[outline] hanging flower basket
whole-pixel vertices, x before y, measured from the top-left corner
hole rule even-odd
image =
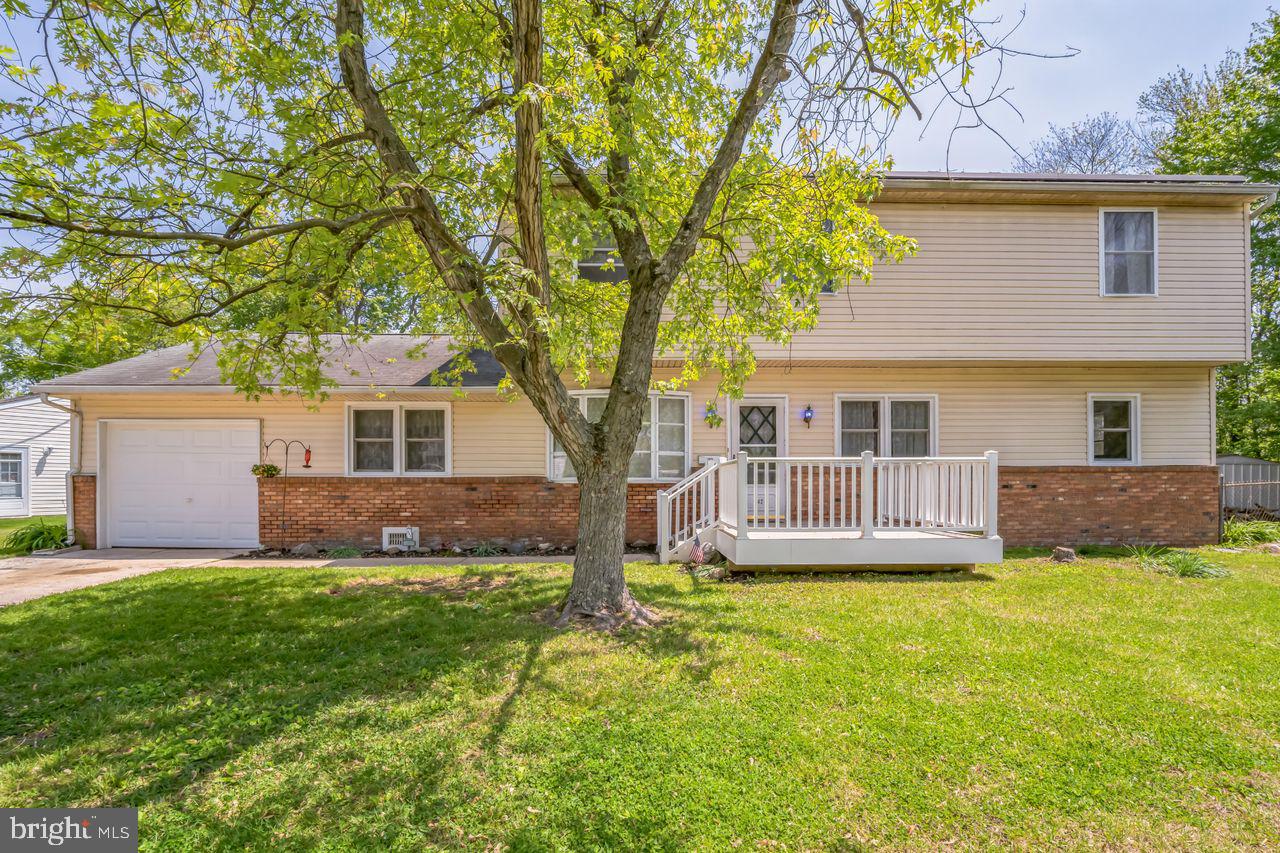
[[[260,463],[252,466],[251,471],[254,476],[265,478],[273,478],[279,475],[281,471],[280,467],[274,464],[268,463]]]

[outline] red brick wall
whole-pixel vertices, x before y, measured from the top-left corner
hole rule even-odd
[[[1001,466],[998,517],[999,532],[1010,546],[1101,544],[1143,544],[1198,545],[1217,541],[1219,522],[1218,469],[1212,466],[1089,467],[1085,466],[1041,467]]]
[[[75,475],[72,479],[72,497],[76,542],[84,548],[91,549],[96,547],[96,475]]]
[[[575,484],[554,483],[538,477],[380,478],[330,476],[259,479],[260,540],[265,547],[288,547],[299,543],[380,545],[382,526],[418,526],[424,546],[473,546],[484,541],[503,545],[523,540],[531,549],[542,543],[565,547],[576,541],[578,488]],[[656,538],[656,493],[663,484],[631,484],[628,496],[627,543],[652,546]]]
[[[300,543],[380,545],[381,526],[418,525],[425,543],[470,546],[480,542],[570,545],[576,537],[577,487],[533,477],[489,478],[350,478],[338,476],[260,479],[260,534],[263,545],[277,547]],[[1195,545],[1218,540],[1218,471],[1213,466],[1111,467],[1001,467],[999,530],[1008,545],[1150,544]],[[661,484],[632,484],[629,490],[627,540],[633,544],[652,544],[656,537],[656,493]],[[78,542],[89,549],[96,545],[96,479],[92,474],[73,477],[73,501]]]

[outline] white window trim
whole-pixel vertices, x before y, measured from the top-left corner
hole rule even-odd
[[[0,448],[0,453],[18,455],[21,474],[22,514],[18,516],[0,516],[6,518],[23,518],[31,516],[31,497],[32,471],[28,446],[5,446]]]
[[[744,405],[776,405],[779,415],[779,445],[778,456],[786,457],[789,451],[790,412],[789,395],[746,395],[732,403],[730,410],[729,432],[731,453],[735,456],[739,451],[739,428],[740,408]]]
[[[351,477],[418,477],[435,478],[452,476],[452,405],[447,402],[360,402],[348,401],[344,408],[344,472]],[[440,410],[444,412],[445,466],[443,471],[404,471],[404,436],[403,423],[405,410]],[[353,436],[353,412],[357,410],[376,410],[394,410],[392,442],[393,446],[393,465],[391,471],[354,471]]]
[[[1159,296],[1159,212],[1157,208],[1121,207],[1098,208],[1098,253],[1099,295],[1105,298],[1154,298]],[[1107,293],[1106,288],[1105,266],[1106,262],[1105,227],[1105,217],[1106,213],[1151,213],[1153,229],[1152,238],[1152,263],[1153,289],[1151,293]]]
[[[656,400],[662,397],[674,397],[685,400],[685,415],[684,424],[685,432],[684,473],[679,477],[654,477],[638,478],[628,477],[628,483],[641,483],[658,482],[675,483],[687,476],[692,466],[692,395],[688,392],[671,391],[667,392],[649,392],[648,399],[650,407],[650,425],[654,431],[651,437],[651,472],[656,474],[657,438],[656,426],[657,405]],[[577,477],[554,477],[555,439],[549,428],[547,428],[545,458],[547,479],[553,482],[564,483],[577,483]],[[609,391],[602,389],[569,391],[570,397],[581,400],[589,397],[608,398]]]
[[[833,456],[842,456],[842,410],[841,403],[845,401],[878,401],[881,405],[880,432],[876,457],[887,458],[909,458],[907,457],[890,457],[891,439],[890,403],[895,402],[929,402],[929,439],[927,453],[928,457],[938,457],[939,435],[939,399],[937,394],[884,394],[836,393],[834,397],[833,414]]]
[[[1091,466],[1117,467],[1136,466],[1141,464],[1142,431],[1141,426],[1141,393],[1116,393],[1092,392],[1087,395],[1086,415],[1087,431],[1086,458]],[[1095,401],[1109,402],[1116,401],[1127,401],[1131,404],[1130,419],[1130,440],[1131,458],[1127,460],[1094,459],[1094,420],[1093,411]]]

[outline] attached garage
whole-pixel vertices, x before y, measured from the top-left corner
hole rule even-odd
[[[258,490],[251,467],[260,461],[260,422],[256,420],[104,420],[99,422],[98,547],[192,547],[253,548],[258,546]]]

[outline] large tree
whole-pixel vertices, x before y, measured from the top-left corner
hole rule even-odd
[[[1280,14],[1273,13],[1255,28],[1251,42],[1243,54],[1231,54],[1215,68],[1196,74],[1180,69],[1159,81],[1143,97],[1139,105],[1145,119],[1160,129],[1153,148],[1161,171],[1173,173],[1240,174],[1259,182],[1280,183]],[[1218,408],[1219,450],[1280,460],[1280,213],[1274,206],[1252,219],[1251,264],[1253,357],[1248,363],[1223,367],[1218,373]]]
[[[1149,172],[1153,164],[1143,144],[1143,137],[1135,124],[1108,111],[1064,126],[1050,124],[1048,134],[1032,143],[1027,156],[1017,156],[1012,168],[1017,172],[1107,174]]]
[[[714,369],[731,390],[754,368],[748,335],[779,341],[813,325],[823,282],[868,279],[873,262],[903,257],[912,244],[883,230],[867,208],[884,166],[869,155],[893,118],[930,84],[952,93],[969,79],[974,58],[991,49],[971,17],[976,0],[445,0],[430,4],[352,0],[100,0],[87,4],[0,0],[19,42],[6,56],[0,135],[0,218],[12,227],[4,268],[21,280],[19,297],[139,313],[197,342],[217,336],[223,372],[246,393],[262,393],[262,376],[321,357],[317,332],[350,330],[337,321],[371,281],[394,282],[414,299],[412,330],[449,333],[462,353],[479,346],[492,352],[565,449],[580,483],[580,524],[574,576],[560,619],[650,619],[627,589],[622,570],[626,478],[658,352],[685,359],[684,380]],[[602,240],[614,246],[628,276],[622,284],[579,279],[574,262]],[[588,423],[565,383],[594,373],[610,377],[601,419]],[[270,307],[239,323],[228,320],[236,304],[265,296]],[[301,394],[323,393],[318,371],[293,369]]]

